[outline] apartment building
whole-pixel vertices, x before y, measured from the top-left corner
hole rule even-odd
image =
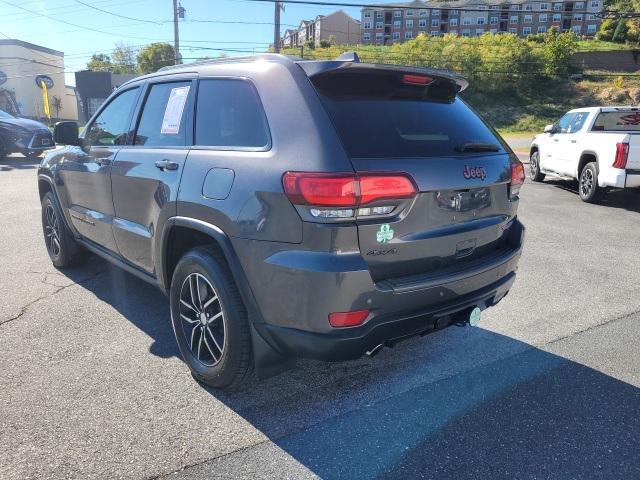
[[[464,36],[479,36],[485,33],[512,33],[521,36],[545,32],[554,26],[561,31],[572,31],[581,36],[594,36],[601,21],[597,14],[603,9],[603,0],[566,0],[562,1],[500,0],[457,0],[441,2],[417,1],[412,2],[388,4],[380,8],[363,8],[361,12],[361,43],[380,45],[405,42],[421,34],[433,36],[452,34]]]
[[[328,15],[318,15],[312,20],[302,20],[297,29],[289,30],[285,30],[284,34],[281,41],[281,46],[285,48],[306,45],[308,41],[313,41],[315,47],[319,47],[322,41],[326,41],[335,44],[356,44],[360,43],[361,33],[360,22],[345,13],[341,9]]]

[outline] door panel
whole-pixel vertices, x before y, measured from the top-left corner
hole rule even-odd
[[[121,150],[112,168],[111,179],[115,212],[113,233],[120,254],[132,264],[150,273],[154,274],[154,240],[161,231],[163,223],[167,218],[176,214],[176,200],[183,167],[189,150],[186,145],[191,142],[192,122],[192,80],[151,84],[145,93],[146,98],[139,117],[133,145]]]
[[[66,203],[73,226],[84,237],[112,251],[117,251],[112,231],[112,224],[114,216],[110,176],[112,164],[123,145],[127,143],[132,112],[140,90],[136,87],[122,92],[111,100],[87,128],[83,141],[84,147],[70,148],[59,168],[60,174],[65,187]]]

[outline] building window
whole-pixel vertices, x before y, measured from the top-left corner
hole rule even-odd
[[[532,11],[533,9],[533,5],[531,4],[525,4],[524,6],[524,10],[527,11]]]
[[[510,17],[510,23],[513,24],[517,24],[518,22],[518,16],[516,15]]]
[[[561,18],[561,15],[559,14],[554,14],[553,17],[552,21],[555,22],[560,22]]]
[[[424,35],[422,36],[426,35],[426,32],[424,31],[420,31],[419,30],[418,35]]]
[[[500,8],[500,6],[498,5],[493,5],[489,8],[492,10],[499,10]]]
[[[539,33],[545,33],[547,29],[546,26],[538,26],[537,31]]]
[[[458,10],[450,10],[449,13],[450,18],[451,16],[458,15]]]
[[[577,9],[583,9],[584,7],[584,3],[582,2],[576,2],[574,8]]]
[[[438,26],[440,21],[439,19],[432,19],[431,22],[431,26],[434,27]]]
[[[553,10],[558,11],[564,10],[563,9],[563,3],[554,3],[553,6]]]
[[[435,9],[431,11],[431,15],[434,16],[438,16],[440,15],[440,11],[439,9]]]
[[[517,34],[517,28],[509,28],[509,33],[516,34]]]
[[[371,29],[372,24],[370,23],[372,22],[364,22],[363,24],[363,28],[366,29]]]
[[[524,36],[532,34],[531,33],[531,27],[524,27],[522,32]]]
[[[383,29],[383,22],[376,22],[376,29]]]
[[[540,10],[548,10],[548,4],[546,3],[541,3],[540,6]]]
[[[583,18],[582,14],[574,14],[573,19],[575,21],[580,22],[584,19]]]
[[[410,20],[406,20],[405,23],[405,27],[408,28],[413,28],[413,21],[411,18]]]
[[[461,35],[464,37],[469,37],[470,35],[470,30],[468,29],[463,29]]]
[[[376,11],[376,18],[383,18],[384,14],[383,16],[383,11]]]
[[[431,36],[439,36],[440,32],[437,30],[432,30],[430,33]]]
[[[547,14],[540,14],[539,17],[539,22],[547,22]]]
[[[414,16],[414,11],[412,10],[406,10],[405,16],[409,17],[410,16]]]
[[[463,18],[462,21],[462,25],[471,25],[471,19],[469,18]]]
[[[594,24],[591,24],[587,25],[587,34],[595,34],[597,26]]]
[[[491,34],[497,34],[497,29],[493,28],[491,28],[490,31]]]
[[[393,16],[396,18],[401,18],[402,16],[402,11],[400,10],[396,10],[393,12]]]
[[[581,26],[577,25],[579,26],[573,26],[572,29],[574,32],[575,33],[579,35],[581,32]]]
[[[419,10],[419,16],[428,16],[428,10],[424,9],[420,9],[422,10]]]
[[[394,20],[394,28],[401,28],[401,20]]]
[[[383,34],[381,32],[377,32],[376,35],[376,41],[382,41],[383,37]]]
[[[393,40],[399,40],[400,38],[400,32],[393,31],[392,36]]]
[[[363,35],[363,40],[366,41],[370,41],[370,33],[368,32],[364,32]]]
[[[484,33],[484,29],[477,29],[475,30],[475,34],[476,36],[480,36]]]
[[[516,4],[517,5],[511,5],[510,9],[514,11],[516,11],[520,9],[520,6]]]
[[[410,31],[405,31],[404,36],[405,39],[409,39],[413,38],[413,33]]]
[[[486,21],[487,20],[483,17],[478,17],[477,20],[477,25],[484,25]]]
[[[363,17],[366,18],[371,18],[371,11],[368,10],[364,12]]]
[[[524,23],[532,23],[532,15],[525,15],[524,18]]]
[[[450,26],[457,26],[458,24],[458,19],[456,18],[451,18],[449,21]]]
[[[421,27],[426,27],[426,19],[419,19],[418,26]]]
[[[595,0],[591,2],[591,7],[596,8],[598,8],[600,5],[599,1]]]
[[[494,25],[498,24],[498,17],[490,17],[490,24]]]
[[[587,20],[596,20],[596,16],[593,14],[587,14],[586,17]]]

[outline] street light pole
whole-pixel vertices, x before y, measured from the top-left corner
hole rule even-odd
[[[280,22],[281,2],[279,1],[274,2],[275,7],[274,16],[274,49],[275,53],[280,53]]]
[[[179,50],[179,38],[178,15],[178,0],[173,0],[173,12],[174,34],[174,57],[175,55],[174,61],[176,65],[181,63],[181,56]]]

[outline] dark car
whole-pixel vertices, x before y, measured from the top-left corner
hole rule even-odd
[[[333,61],[300,61],[273,54],[177,66],[131,81],[118,89],[90,121],[79,139],[77,124],[66,122],[56,125],[55,140],[68,146],[46,156],[38,170],[44,234],[49,255],[58,268],[81,263],[91,251],[158,287],[169,296],[173,327],[182,355],[196,378],[218,388],[240,384],[255,367],[260,378],[287,368],[295,357],[335,360],[354,359],[414,335],[429,333],[453,324],[476,323],[482,310],[498,303],[512,287],[525,231],[516,214],[525,170],[509,148],[457,95],[468,83],[454,74],[411,67],[363,64],[352,53]]]
[[[17,118],[1,110],[0,111],[0,160],[12,153],[17,152],[21,153],[26,157],[36,157],[42,154],[45,150],[54,148],[53,136],[47,126],[39,122],[33,120],[22,118]]]

